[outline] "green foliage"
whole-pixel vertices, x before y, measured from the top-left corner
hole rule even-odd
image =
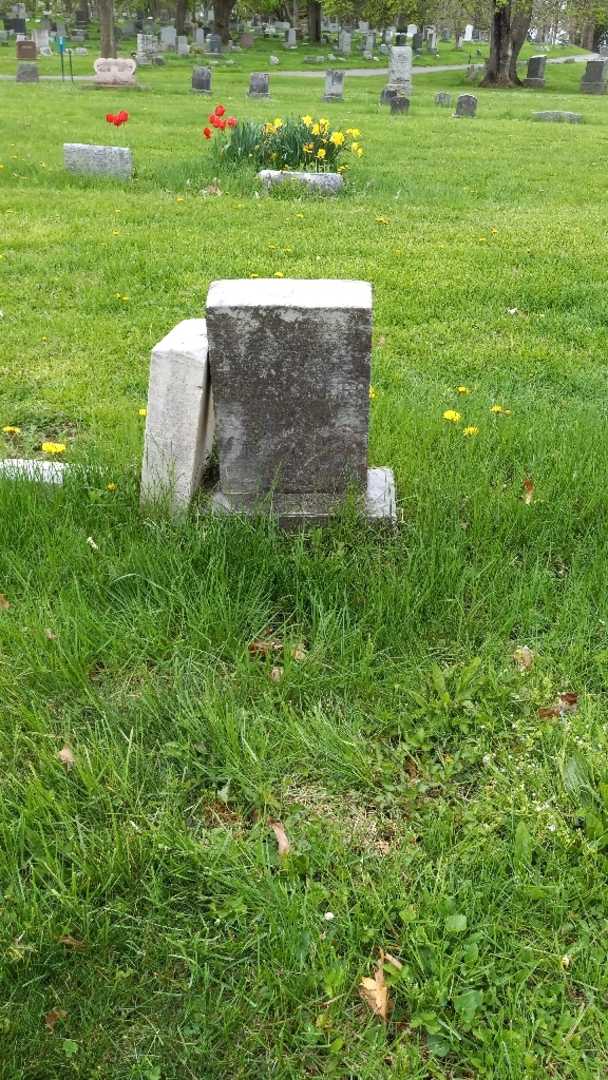
[[[268,167],[278,169],[295,169],[302,166],[315,171],[341,170],[340,159],[346,150],[359,158],[363,152],[356,128],[345,133],[339,129],[332,130],[327,120],[314,121],[312,117],[283,120],[277,117],[274,121],[260,122],[247,121],[240,123],[228,133],[217,136],[215,145],[218,164],[238,165],[248,163],[260,167]]]

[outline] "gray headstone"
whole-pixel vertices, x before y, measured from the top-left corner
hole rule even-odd
[[[325,92],[323,100],[327,102],[343,101],[345,72],[340,70],[327,70],[325,78]]]
[[[222,50],[222,40],[220,35],[212,32],[207,39],[207,47],[209,52],[213,54],[221,54]]]
[[[304,58],[304,63],[311,64],[321,64],[325,62],[325,55],[305,55]]]
[[[286,33],[285,45],[289,48],[295,48],[297,45],[297,33],[295,28],[289,28]]]
[[[581,81],[580,88],[581,92],[591,94],[602,94],[606,93],[606,82],[608,75],[608,60],[598,59],[600,60],[591,60],[587,62],[585,71]]]
[[[389,95],[386,100],[387,100],[390,107],[391,114],[407,114],[409,111],[410,103],[410,99],[401,92],[399,91],[389,91]]]
[[[65,143],[64,148],[64,163],[66,170],[72,173],[99,176],[106,176],[122,180],[130,179],[133,172],[133,162],[131,150],[125,147],[88,144],[73,144]]]
[[[190,49],[188,41],[187,36],[183,35],[179,35],[177,39],[177,52],[179,56],[188,56]]]
[[[282,523],[323,521],[352,487],[364,498],[367,490],[367,459],[372,307],[371,286],[363,281],[260,280],[219,281],[212,284],[207,299],[207,327],[216,423],[221,489],[215,501],[219,509],[253,511],[270,500]]]
[[[248,32],[244,32],[240,38],[240,42],[241,48],[246,49],[252,48],[255,44],[255,38],[253,34]]]
[[[248,93],[250,97],[269,97],[269,82],[270,76],[266,73],[251,73],[250,78],[250,84]]]
[[[435,104],[444,107],[451,107],[451,94],[446,92],[438,92],[435,96]]]
[[[338,50],[343,56],[347,56],[351,55],[352,49],[352,36],[349,32],[342,30],[339,35],[338,42]]]
[[[582,123],[584,119],[582,114],[564,111],[542,111],[533,113],[533,119],[537,121],[571,123]]]
[[[194,67],[192,74],[192,90],[200,93],[211,94],[212,73],[210,69],[205,67]]]
[[[524,80],[524,87],[543,89],[545,85],[545,73],[546,55],[532,56],[528,61],[527,74]]]
[[[175,26],[163,26],[160,31],[160,38],[161,46],[167,49],[175,50],[177,43],[177,34]]]
[[[387,104],[394,92],[398,92],[407,98],[411,97],[412,87],[411,75],[412,69],[412,49],[408,46],[391,46],[389,53],[389,76],[387,84],[381,93],[380,101]]]
[[[37,65],[33,63],[20,63],[17,69],[16,81],[22,83],[34,83],[39,81],[39,74]]]
[[[456,104],[456,110],[453,115],[456,117],[475,117],[477,108],[478,100],[474,95],[465,94],[458,96]]]
[[[198,26],[195,31],[195,43],[197,47],[201,48],[205,47],[206,36],[204,28]]]
[[[269,189],[277,185],[285,183],[292,183],[310,191],[314,191],[323,194],[335,195],[342,189],[344,181],[341,174],[329,172],[307,172],[272,170],[263,170],[257,174],[263,185]]]
[[[421,53],[423,40],[421,32],[416,32],[412,37],[412,48],[414,52],[418,54]]]

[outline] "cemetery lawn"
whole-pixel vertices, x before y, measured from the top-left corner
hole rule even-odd
[[[409,118],[395,120],[376,106],[382,79],[348,80],[344,105],[322,106],[320,84],[273,78],[271,103],[247,103],[245,75],[218,74],[215,98],[241,117],[315,113],[361,130],[367,155],[351,169],[349,190],[335,201],[256,197],[249,174],[219,175],[200,134],[209,104],[188,92],[187,72],[145,72],[150,92],[117,95],[52,84],[28,87],[3,84],[0,186],[0,425],[22,429],[2,437],[4,456],[39,456],[43,440],[66,444],[65,460],[78,467],[64,490],[0,483],[0,687],[1,1077],[9,1080],[243,1078],[466,1078],[598,1080],[608,1072],[606,901],[608,833],[606,683],[608,677],[606,359],[607,103],[578,93],[582,65],[548,68],[546,92],[479,93],[478,119],[457,121],[432,103],[436,90],[464,91],[462,75],[418,77]],[[373,281],[375,322],[370,464],[395,468],[400,520],[394,534],[366,530],[349,512],[326,532],[284,537],[268,525],[210,519],[202,508],[180,525],[139,515],[137,485],[150,348],[179,320],[200,315],[211,279],[275,275],[352,278]],[[105,113],[123,107],[133,116],[115,137],[133,146],[139,175],[129,187],[67,178],[61,166],[63,141],[106,141]],[[392,1011],[385,1025],[358,996],[383,955]],[[533,109],[583,112],[581,126],[532,124]],[[279,856],[273,822],[282,822],[290,850]],[[268,656],[255,643],[269,636],[277,646]]]

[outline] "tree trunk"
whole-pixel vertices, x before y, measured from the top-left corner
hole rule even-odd
[[[214,7],[214,22],[215,32],[220,35],[224,46],[230,43],[230,20],[235,0],[214,0],[213,9]]]
[[[512,87],[519,82],[516,72],[516,62],[527,32],[527,26],[522,34],[523,24],[517,16],[512,18],[511,3],[501,5],[495,0],[492,19],[490,51],[486,74],[480,85],[484,87]]]
[[[186,4],[186,0],[176,0],[176,5],[175,26],[177,35],[185,35],[185,30]]]
[[[519,86],[523,85],[522,81],[517,74],[517,60],[523,46],[527,38],[531,20],[531,14],[523,12],[518,12],[513,18],[511,30],[512,44],[512,51],[510,73],[512,82],[515,86]]]
[[[100,46],[101,56],[105,58],[111,58],[116,57],[116,47],[114,39],[114,0],[98,0],[98,8],[100,23]]]
[[[309,0],[308,7],[308,34],[310,42],[321,42],[321,3],[317,0]]]

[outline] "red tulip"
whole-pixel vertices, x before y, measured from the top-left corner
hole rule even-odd
[[[215,109],[215,113],[218,117],[222,117],[225,113],[225,111],[226,111],[224,106],[220,104],[218,104]]]
[[[119,117],[118,115],[113,117],[113,124],[118,128],[120,127],[122,122]]]
[[[129,114],[127,111],[121,110],[121,111],[118,115],[118,116],[123,123],[128,121],[129,119]]]
[[[224,131],[225,131],[227,124],[228,123],[224,120],[220,120],[218,124],[218,126],[219,130]]]
[[[112,123],[114,122],[114,118],[113,114],[109,113],[110,114],[106,114],[105,119],[108,123]]]
[[[233,128],[237,127],[238,121],[236,117],[229,117],[226,122],[228,127]]]
[[[203,134],[206,140],[211,139],[212,135],[212,131],[207,127],[206,126],[203,130]]]

